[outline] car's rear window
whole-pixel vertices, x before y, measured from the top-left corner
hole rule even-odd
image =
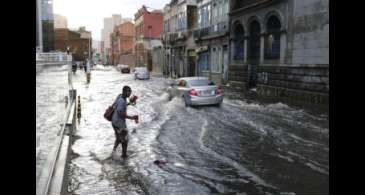
[[[214,82],[210,81],[211,80],[207,80],[203,79],[205,80],[192,80],[188,81],[191,86],[206,86],[215,85]]]

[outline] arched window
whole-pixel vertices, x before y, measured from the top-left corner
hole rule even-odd
[[[264,54],[265,59],[279,59],[280,57],[280,34],[281,24],[279,19],[275,16],[270,16],[270,17],[267,21],[266,27],[267,29],[267,34],[265,38],[265,56]]]
[[[244,58],[244,30],[242,25],[238,23],[235,24],[234,33],[234,41],[233,39],[234,45],[234,52],[233,59],[236,60],[243,60]]]
[[[252,20],[249,25],[249,33],[248,52],[248,59],[250,64],[256,64],[259,62],[260,56],[260,47],[261,49],[260,40],[261,26],[259,22],[256,20]]]

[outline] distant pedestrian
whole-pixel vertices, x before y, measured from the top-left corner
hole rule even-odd
[[[131,95],[132,91],[130,87],[128,86],[124,86],[122,90],[122,94],[118,95],[118,96],[115,102],[114,107],[115,109],[112,118],[112,126],[115,132],[115,138],[116,138],[113,149],[113,153],[115,152],[119,144],[123,145],[122,146],[122,158],[126,158],[127,156],[128,138],[128,132],[126,124],[126,119],[134,120],[138,123],[138,115],[130,116],[127,113],[127,108],[128,104],[126,99]]]

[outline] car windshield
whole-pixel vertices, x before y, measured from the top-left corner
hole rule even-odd
[[[210,81],[211,80],[202,79],[200,80],[190,80],[189,83],[191,86],[208,86],[215,85],[214,82]]]
[[[145,68],[136,68],[136,71],[139,72],[147,72],[147,69]]]

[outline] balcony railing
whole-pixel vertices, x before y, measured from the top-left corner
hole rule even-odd
[[[228,22],[226,21],[224,22],[222,22],[215,25],[211,25],[211,26],[195,30],[194,33],[194,38],[196,39],[200,39],[208,36],[212,36],[220,34],[227,33],[229,31],[228,26]]]

